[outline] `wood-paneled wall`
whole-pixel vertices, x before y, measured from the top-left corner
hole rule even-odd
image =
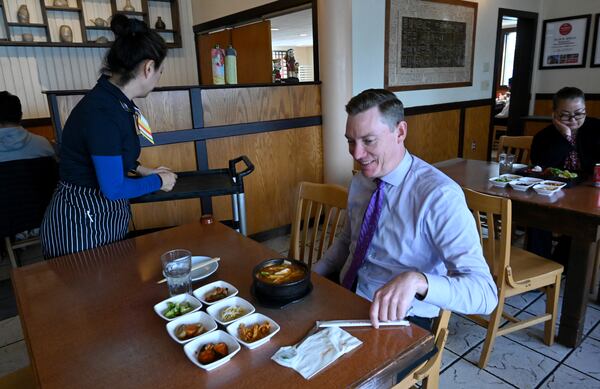
[[[550,116],[553,110],[552,107],[552,99],[536,99],[534,107],[534,115],[546,116]],[[599,118],[600,116],[600,100],[596,99],[586,99],[586,109],[588,116]]]
[[[479,107],[474,107],[466,108],[465,113],[464,133],[463,152],[463,158],[482,160],[487,160],[488,155],[487,155],[489,136],[489,123],[491,112],[491,106],[481,106]]]
[[[295,190],[300,181],[323,182],[323,151],[321,126],[309,127],[240,136],[215,139],[207,141],[208,157],[210,169],[227,166],[227,161],[240,155],[247,155],[255,166],[255,171],[244,179],[246,194],[247,226],[249,234],[265,231],[290,224],[293,216],[293,203]],[[213,199],[213,211],[216,218],[220,220],[231,218],[231,203],[229,195]]]
[[[320,89],[318,85],[297,85],[288,87],[267,87],[224,89],[208,89],[202,91],[202,101],[205,126],[213,126],[293,118],[298,117],[317,116],[321,114],[321,100]]]
[[[455,109],[453,110],[421,114],[406,117],[408,125],[408,133],[405,144],[409,152],[430,163],[433,163],[457,157],[459,138],[460,110]]]

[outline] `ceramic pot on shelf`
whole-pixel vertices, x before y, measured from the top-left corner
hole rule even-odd
[[[25,42],[33,42],[34,40],[33,34],[31,33],[23,33],[22,36],[22,41]]]
[[[67,25],[61,25],[59,29],[59,38],[61,42],[72,42],[73,40],[73,33],[71,27]]]
[[[105,27],[109,26],[109,23],[105,20],[99,17],[98,18],[92,19],[90,19],[90,21],[94,26],[99,27]]]
[[[26,4],[22,4],[18,9],[17,14],[17,19],[19,23],[21,23],[25,24],[30,22],[30,15]]]
[[[68,1],[66,0],[54,0],[53,2],[53,6],[56,7],[69,7]]]
[[[131,0],[126,0],[126,3],[124,7],[123,6],[123,11],[131,12],[135,12],[135,9],[131,3]]]
[[[155,28],[158,30],[165,30],[166,28],[166,26],[164,22],[161,17],[162,16],[158,16],[155,24]]]

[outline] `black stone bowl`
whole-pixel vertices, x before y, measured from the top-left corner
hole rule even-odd
[[[295,300],[304,296],[308,293],[310,286],[310,272],[306,264],[297,260],[284,258],[277,258],[263,261],[253,269],[253,291],[259,296],[268,299],[277,300],[282,302]],[[279,265],[285,261],[301,266],[305,271],[304,277],[302,279],[287,283],[278,284],[276,285],[262,281],[257,277],[257,273],[263,268],[272,265]]]

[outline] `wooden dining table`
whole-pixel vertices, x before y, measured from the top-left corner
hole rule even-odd
[[[595,258],[595,246],[600,238],[600,188],[595,187],[588,181],[569,188],[565,188],[549,197],[540,195],[531,189],[527,191],[516,191],[509,187],[502,188],[493,186],[489,181],[490,178],[498,175],[498,163],[457,158],[434,164],[435,166],[463,187],[487,194],[510,198],[512,202],[512,215],[513,223],[523,226],[539,228],[570,236],[571,243],[558,336],[559,342],[570,347],[579,346],[584,333],[584,323]]]
[[[269,309],[260,305],[250,292],[253,267],[265,259],[279,257],[276,252],[218,223],[207,225],[192,223],[20,268],[14,270],[12,276],[20,317],[32,367],[38,384],[44,388],[132,388],[136,387],[271,388],[389,387],[394,375],[424,358],[434,349],[434,339],[430,332],[411,324],[407,327],[347,328],[348,332],[363,342],[360,347],[343,356],[310,380],[306,380],[294,370],[276,364],[270,357],[281,347],[294,344],[303,338],[318,320],[351,319],[368,319],[369,301],[312,272],[313,290],[306,298],[282,309]],[[170,338],[165,328],[167,322],[154,313],[153,306],[169,296],[166,284],[156,284],[161,277],[160,254],[173,248],[187,248],[194,254],[221,258],[218,270],[209,277],[194,283],[194,289],[216,280],[224,280],[239,288],[239,295],[253,304],[258,312],[265,314],[280,325],[281,329],[268,343],[253,350],[244,348],[223,366],[208,372],[196,367],[184,354],[183,347]]]

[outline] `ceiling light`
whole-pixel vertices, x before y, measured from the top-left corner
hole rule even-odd
[[[300,34],[299,35],[299,36],[304,37],[308,36],[308,34],[304,33]]]
[[[279,28],[271,28],[271,31],[279,31]]]

